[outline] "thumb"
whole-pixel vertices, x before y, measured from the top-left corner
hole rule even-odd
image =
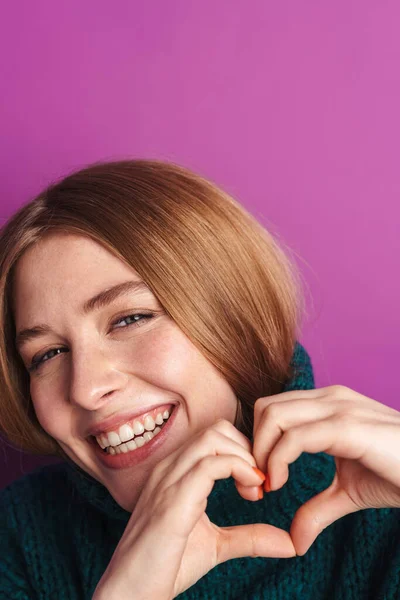
[[[297,556],[292,542],[289,533],[281,529],[271,525],[258,523],[254,524],[226,527],[219,527],[219,537],[217,541],[217,565],[233,558],[248,557],[288,558]]]
[[[337,474],[336,473],[332,484],[326,489],[309,500],[300,507],[296,513],[293,519],[290,530],[290,535],[297,554],[300,556],[304,555],[321,532],[328,526],[345,515],[362,510],[354,502],[338,482]]]

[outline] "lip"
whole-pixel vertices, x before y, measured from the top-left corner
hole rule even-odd
[[[88,441],[94,448],[96,455],[105,466],[112,469],[121,469],[133,466],[145,460],[159,449],[164,443],[175,420],[178,409],[175,404],[171,414],[171,415],[157,435],[143,446],[127,453],[121,453],[117,455],[111,455],[103,451],[97,442],[94,437],[89,437]]]
[[[153,410],[157,408],[164,411],[175,404],[170,402],[171,403],[159,404],[154,404],[147,407],[124,413],[120,413],[102,421],[94,427],[87,430],[85,436],[87,439],[90,435],[96,437],[103,433],[106,433],[110,431],[114,431],[121,425],[138,417],[142,417]]]

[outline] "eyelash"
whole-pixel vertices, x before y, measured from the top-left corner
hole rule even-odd
[[[43,360],[49,353],[64,349],[60,348],[51,348],[41,355],[32,361],[32,362],[28,368],[29,373],[37,371],[44,362],[47,362],[52,359]],[[154,313],[134,313],[120,317],[110,325],[115,325],[125,320],[138,316],[146,318],[143,320],[149,320],[155,316]],[[135,323],[141,323],[142,319],[134,321],[121,329],[126,328],[132,325],[141,326]]]

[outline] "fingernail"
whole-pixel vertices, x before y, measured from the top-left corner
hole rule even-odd
[[[262,499],[264,494],[263,489],[261,484],[258,489],[258,499]]]
[[[265,476],[262,472],[261,470],[256,467],[252,467],[256,474],[260,477],[262,481],[265,481]]]
[[[266,473],[265,476],[264,487],[264,491],[267,492],[271,492],[271,488],[270,479],[268,473]]]

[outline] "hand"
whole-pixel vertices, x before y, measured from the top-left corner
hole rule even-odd
[[[173,598],[188,588],[215,566],[232,558],[261,556],[278,558],[296,556],[288,532],[267,524],[254,524],[221,528],[210,522],[205,512],[208,497],[216,480],[232,476],[237,483],[247,488],[260,485],[265,478],[254,470],[256,463],[251,453],[251,442],[227,420],[220,420],[212,426],[199,433],[161,461],[153,470],[142,492],[109,564],[95,591],[93,598],[109,600],[115,598],[154,599],[160,600]],[[252,499],[258,499],[257,493]]]
[[[258,399],[255,404],[253,455],[261,472],[269,474],[270,490],[277,490],[285,484],[289,475],[288,465],[296,460],[304,452],[313,453],[324,452],[335,457],[336,471],[332,484],[328,488],[307,501],[295,514],[290,531],[290,535],[298,555],[304,555],[320,533],[336,520],[350,513],[369,508],[400,507],[400,412],[341,385],[335,385],[314,390],[292,391]],[[248,497],[249,489],[235,482],[241,496]]]

